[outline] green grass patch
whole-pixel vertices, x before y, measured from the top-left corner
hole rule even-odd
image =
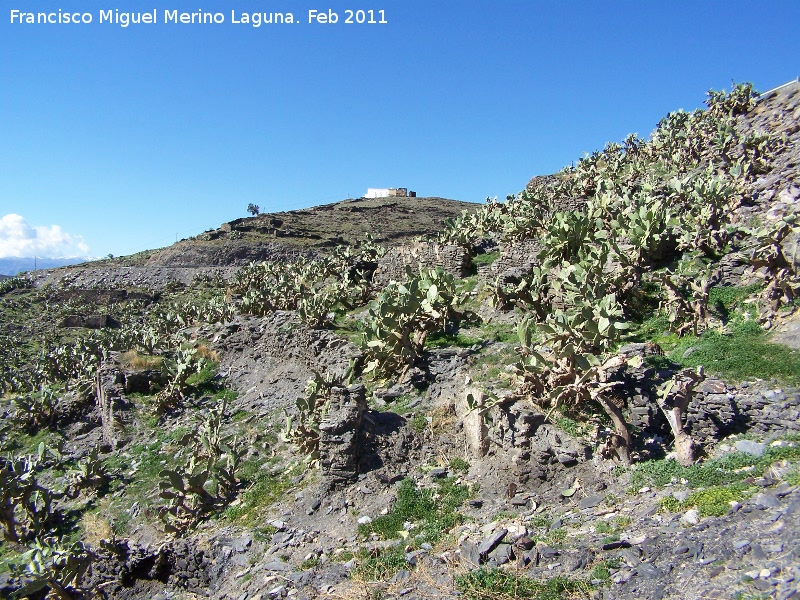
[[[800,443],[794,439],[798,436],[784,436],[787,441],[793,442],[792,446],[768,446],[760,458],[740,452],[732,452],[715,459],[685,467],[673,459],[642,462],[634,465],[631,477],[631,488],[636,489],[646,486],[662,487],[674,481],[686,480],[688,487],[694,488],[720,486],[736,483],[754,475],[760,475],[774,463],[782,460],[800,461]]]
[[[492,521],[496,521],[508,519],[514,519],[518,516],[515,512],[508,510],[502,510],[492,515]]]
[[[621,557],[613,557],[601,561],[594,566],[590,575],[590,580],[598,580],[601,582],[606,582],[610,580],[611,576],[610,570],[613,569],[618,568],[621,563]]]
[[[669,356],[674,361],[684,366],[691,367],[702,365],[710,372],[716,373],[726,378],[738,381],[754,378],[768,379],[776,378],[786,384],[797,385],[800,381],[800,352],[783,345],[769,343],[765,332],[753,320],[737,325],[729,335],[710,330],[698,338],[689,337],[681,339]],[[694,347],[694,351],[684,358],[684,354],[689,347]]]
[[[512,344],[519,344],[519,341],[515,326],[511,324],[488,323],[481,325],[480,329],[484,333],[485,339],[501,343]]]
[[[362,549],[355,554],[356,564],[351,573],[351,577],[359,580],[372,581],[382,581],[390,578],[407,566],[403,545],[396,545],[389,548],[372,552]]]
[[[584,433],[586,426],[571,418],[564,416],[560,416],[555,419],[555,425],[566,433],[574,437],[579,437]]]
[[[461,333],[456,333],[440,331],[436,331],[431,333],[426,339],[425,346],[429,349],[456,347],[467,348],[472,346],[481,342],[480,339],[465,335]]]
[[[454,478],[447,478],[438,482],[436,488],[419,488],[412,480],[407,478],[400,482],[397,493],[397,500],[389,513],[376,518],[371,523],[359,525],[358,532],[364,536],[374,533],[385,539],[394,539],[400,537],[400,531],[404,530],[404,523],[410,522],[416,525],[411,531],[417,541],[435,543],[441,538],[442,534],[462,522],[463,516],[455,510],[470,496],[469,487],[454,483]]]
[[[316,567],[320,565],[321,561],[319,557],[313,557],[303,561],[300,566],[300,570],[308,570]]]
[[[725,486],[714,486],[692,493],[685,501],[680,502],[673,496],[669,496],[660,500],[660,507],[663,511],[672,512],[677,512],[695,508],[700,516],[724,516],[730,508],[730,503],[734,501],[738,502],[751,495],[755,488],[741,483]]]
[[[20,454],[36,454],[41,443],[48,447],[56,449],[60,448],[66,439],[61,433],[42,428],[35,432],[30,432],[22,428],[12,427],[7,431],[8,437],[2,447],[2,452],[12,452]]]
[[[734,287],[718,286],[712,287],[709,291],[709,306],[718,312],[729,311],[744,306],[742,301],[752,296],[760,291],[763,286],[757,283],[749,286],[741,287]]]
[[[428,427],[429,423],[426,417],[423,413],[416,413],[410,422],[411,427],[416,433],[421,434]]]
[[[472,261],[474,265],[478,266],[483,265],[489,265],[496,261],[500,257],[501,253],[500,251],[495,251],[486,253],[478,254],[472,257]]]
[[[291,482],[284,476],[275,477],[266,475],[259,479],[243,494],[239,504],[226,509],[224,515],[226,519],[238,525],[249,527],[256,523],[258,517],[264,513],[265,509],[280,499],[291,486]]]
[[[552,545],[559,545],[563,543],[566,539],[567,533],[566,529],[560,527],[550,530],[544,540],[547,544]]]
[[[548,516],[541,514],[536,514],[530,521],[531,525],[536,528],[549,528],[552,522],[552,521]]]
[[[682,507],[693,507],[697,509],[700,516],[721,516],[727,513],[730,508],[730,502],[742,500],[749,495],[750,488],[743,484],[734,484],[729,486],[717,486],[698,491],[692,494],[682,503]]]
[[[208,392],[210,393],[218,391],[214,384],[214,380],[218,372],[218,363],[210,361],[205,364],[201,370],[189,376],[186,380],[186,385],[191,387],[200,392]]]
[[[564,600],[571,598],[586,596],[590,590],[590,586],[584,581],[574,580],[564,577],[554,577],[543,581],[535,580],[510,570],[492,569],[484,567],[465,574],[457,575],[455,579],[456,588],[467,598],[471,600],[506,600],[514,599],[547,600]]]
[[[455,457],[449,460],[449,468],[453,471],[458,473],[465,474],[469,471],[470,465],[467,461],[459,457]]]

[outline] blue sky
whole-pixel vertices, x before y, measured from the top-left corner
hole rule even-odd
[[[647,136],[667,111],[700,107],[708,89],[729,89],[732,81],[750,81],[763,91],[800,75],[800,2],[589,2],[362,0],[353,2],[304,0],[10,0],[0,14],[0,258],[12,254],[115,256],[166,245],[243,215],[250,201],[268,212],[295,209],[362,195],[368,187],[407,187],[420,193],[477,202],[520,191],[531,176],[553,172],[591,151],[634,132]],[[223,12],[225,25],[115,25],[98,23],[99,9],[156,11],[161,22],[164,10]],[[88,25],[22,25],[9,23],[11,11],[87,11],[95,21]],[[231,11],[293,12],[299,24],[251,26],[231,24]],[[385,10],[387,25],[344,24],[346,8]],[[308,9],[338,11],[337,25],[307,24]]]

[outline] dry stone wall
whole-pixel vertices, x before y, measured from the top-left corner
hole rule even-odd
[[[512,244],[507,244],[500,247],[501,254],[493,263],[481,267],[478,272],[479,280],[492,283],[501,276],[503,281],[510,281],[521,276],[530,271],[531,268],[539,263],[537,256],[541,249],[538,240],[532,239],[528,239]]]
[[[748,432],[767,437],[789,432],[800,432],[800,390],[779,388],[774,384],[762,381],[750,383],[728,384],[716,377],[709,376],[697,386],[689,406],[686,427],[694,439],[704,445],[714,442],[733,434]],[[672,375],[669,371],[660,371],[652,367],[643,366],[639,368],[629,368],[621,375],[625,384],[620,393],[626,398],[628,423],[645,436],[659,435],[671,438],[671,433],[665,418],[656,402],[658,386]],[[643,350],[644,344],[631,344],[620,349],[621,353],[631,356]]]
[[[339,387],[333,389],[331,400],[324,419],[320,424],[320,464],[327,488],[332,489],[354,482],[358,478],[359,446],[359,432],[363,415],[367,408],[365,388],[362,383],[345,388]]]
[[[59,269],[34,272],[28,275],[36,287],[51,285],[66,288],[89,289],[110,289],[129,288],[162,289],[176,284],[189,286],[199,278],[221,278],[227,281],[232,279],[239,267],[203,267],[199,268],[181,267],[117,267],[111,268],[81,268]]]
[[[406,267],[410,266],[413,272],[421,266],[425,268],[439,267],[446,272],[460,278],[466,276],[469,272],[471,262],[469,255],[465,249],[459,246],[449,245],[442,245],[431,242],[419,242],[392,248],[378,261],[378,267],[374,275],[374,282],[382,287],[392,280],[403,280],[406,275]]]

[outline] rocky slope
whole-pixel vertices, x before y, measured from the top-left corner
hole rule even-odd
[[[21,593],[35,599],[63,588],[63,597],[236,599],[299,598],[793,598],[800,588],[800,365],[797,343],[796,261],[782,266],[781,276],[748,256],[748,234],[733,235],[705,260],[720,271],[715,284],[705,291],[707,335],[678,334],[666,315],[667,297],[642,294],[629,332],[614,346],[613,397],[630,430],[631,467],[616,450],[612,422],[598,406],[547,405],[544,395],[524,386],[516,330],[537,299],[521,300],[527,275],[541,263],[546,234],[516,237],[517,226],[588,206],[598,185],[558,187],[562,175],[531,180],[529,190],[555,189],[545,214],[518,214],[499,231],[480,224],[470,242],[412,240],[412,236],[441,234],[446,220],[476,207],[439,199],[355,200],[318,208],[233,221],[196,239],[122,262],[36,273],[34,289],[15,284],[0,291],[0,341],[3,345],[2,468],[5,537],[0,547],[0,594]],[[300,287],[306,297],[324,297],[341,280],[373,299],[408,267],[437,267],[452,276],[461,304],[460,325],[430,332],[418,359],[385,380],[368,373],[369,345],[358,342],[379,308],[349,296],[318,324],[303,320],[305,305],[247,315],[248,294],[264,292],[239,284],[235,273],[254,259],[311,269],[338,247],[356,249],[365,232],[390,246],[385,254],[348,255],[345,269],[324,275],[324,285]],[[769,158],[735,190],[727,225],[745,228],[791,220],[800,206],[800,83],[761,98],[735,119],[738,136],[767,136]],[[708,371],[691,391],[682,424],[700,450],[693,465],[679,465],[660,391],[700,364]],[[206,470],[217,469],[236,453],[236,482],[227,493],[218,469],[214,488],[174,479],[203,464],[210,448],[228,444]],[[32,481],[52,494],[52,518],[36,520],[11,488]],[[646,267],[654,271],[689,263],[673,250]],[[769,247],[792,258],[797,227]],[[304,421],[315,399],[326,404],[317,421]],[[77,564],[57,561],[41,545],[52,544]],[[506,282],[518,294],[516,311],[503,302]],[[286,284],[281,271],[265,280],[272,289]],[[42,569],[9,569],[34,557]],[[192,522],[183,531],[164,533],[181,518]],[[708,167],[705,145],[698,151],[701,172]],[[30,543],[40,543],[39,554],[23,555]],[[310,428],[298,438],[298,422]]]

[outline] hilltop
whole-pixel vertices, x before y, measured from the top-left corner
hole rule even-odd
[[[800,82],[759,96],[747,85],[709,94],[706,110],[667,114],[648,140],[629,135],[556,174],[532,178],[514,198],[478,205],[434,198],[359,200],[232,221],[167,249],[0,281],[1,494],[0,591],[29,597],[196,598],[263,600],[270,598],[597,598],[796,597],[800,575],[800,342],[797,338],[800,290]]]

